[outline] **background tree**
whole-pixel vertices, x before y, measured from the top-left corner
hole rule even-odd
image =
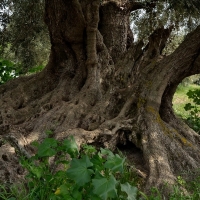
[[[200,167],[199,145],[200,136],[192,130],[174,115],[172,107],[172,98],[178,84],[186,77],[200,72],[200,56],[199,46],[200,28],[199,26],[185,38],[184,42],[170,55],[163,57],[162,52],[173,28],[173,23],[158,26],[148,37],[148,43],[144,46],[143,42],[133,43],[133,37],[130,30],[130,12],[139,9],[144,9],[150,12],[163,3],[168,11],[172,10],[189,16],[200,8],[198,1],[181,1],[182,3],[177,5],[176,1],[143,1],[139,2],[124,0],[86,0],[82,1],[76,0],[67,1],[63,0],[46,0],[44,5],[45,11],[45,22],[48,28],[51,45],[51,51],[48,64],[42,72],[34,75],[21,77],[5,84],[0,87],[0,117],[0,126],[1,136],[17,148],[20,152],[24,152],[23,146],[31,152],[29,143],[36,139],[41,140],[45,137],[44,130],[51,130],[55,133],[54,137],[61,139],[73,134],[79,143],[91,143],[110,148],[114,150],[117,146],[131,144],[132,153],[139,155],[140,159],[144,159],[146,165],[140,169],[147,172],[146,189],[155,186],[161,187],[163,182],[174,183],[178,174],[185,169],[195,170]],[[14,155],[10,155],[11,165],[15,162]],[[4,163],[5,156],[1,159],[6,170],[10,170]],[[10,171],[10,179],[14,179]],[[186,13],[188,9],[192,11]]]
[[[26,72],[32,67],[38,65],[42,65],[46,63],[48,59],[50,47],[48,31],[43,19],[44,13],[44,1],[36,0],[38,1],[28,1],[24,0],[18,1],[12,1],[6,0],[1,3],[1,19],[2,23],[1,26],[2,28],[0,33],[1,35],[0,46],[1,44],[1,55],[6,58],[22,64],[24,73]]]

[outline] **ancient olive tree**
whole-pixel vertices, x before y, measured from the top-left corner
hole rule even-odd
[[[48,64],[42,72],[33,75],[20,77],[0,87],[0,132],[1,140],[5,140],[20,151],[26,150],[31,153],[29,145],[33,140],[41,140],[45,137],[44,130],[52,130],[55,137],[61,139],[73,134],[79,144],[84,143],[99,145],[113,149],[120,145],[128,144],[133,147],[133,153],[139,154],[141,159],[144,159],[147,172],[146,183],[146,188],[162,185],[163,181],[173,183],[176,179],[178,173],[185,169],[195,170],[200,167],[200,136],[174,115],[172,107],[172,99],[177,86],[186,77],[200,72],[200,26],[188,35],[182,44],[170,56],[162,56],[162,51],[169,37],[173,27],[164,28],[163,25],[150,34],[148,43],[145,47],[142,42],[133,43],[133,35],[131,31],[129,18],[132,11],[138,9],[152,9],[159,1],[143,3],[127,0],[46,0],[44,21],[48,27],[51,45],[51,51]],[[15,171],[20,174],[17,167],[11,170],[12,165],[16,165],[15,154],[7,155],[2,149],[1,153],[1,167],[9,172],[4,176],[12,178]],[[9,148],[8,144],[1,144],[1,148]]]

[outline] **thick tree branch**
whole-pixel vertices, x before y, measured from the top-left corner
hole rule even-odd
[[[191,140],[194,138],[194,134],[187,126],[179,125],[184,123],[180,122],[177,122],[178,120],[174,114],[172,106],[172,100],[177,87],[182,80],[188,76],[200,73],[200,43],[199,39],[200,35],[200,26],[195,29],[196,30],[191,33],[187,36],[185,40],[175,52],[162,60],[162,64],[161,62],[159,67],[163,69],[163,76],[166,80],[166,76],[168,79],[168,84],[166,88],[165,89],[162,99],[162,103],[160,108],[160,112],[162,119],[168,123],[170,123],[175,129],[179,129],[183,134],[187,129],[187,135],[185,135],[186,138]]]
[[[96,65],[98,61],[97,57],[96,42],[97,33],[99,20],[99,8],[100,4],[99,0],[96,0],[89,4],[88,5],[87,9],[88,9],[86,14],[87,24],[86,33],[87,31],[87,64],[90,65]]]
[[[54,43],[59,41],[61,36],[63,35],[68,42],[73,43],[79,43],[83,41],[83,31],[86,25],[84,16],[82,10],[81,6],[78,0],[65,1],[63,0],[46,0],[45,3],[45,21],[48,26],[49,30],[51,34],[51,43],[53,38],[54,39]],[[69,27],[71,28],[64,29],[62,28],[65,27]],[[72,25],[72,23],[73,21],[77,22]]]
[[[200,35],[200,26],[198,26],[192,33],[188,34],[188,35],[181,45],[176,49],[176,51],[167,57],[163,59],[161,64],[162,68],[166,68],[168,70],[163,70],[163,76],[166,77],[166,73],[168,78],[169,76],[169,84],[175,84],[179,83],[186,77],[195,74],[200,73],[200,44],[200,39],[199,41]]]
[[[4,138],[9,142],[11,146],[15,148],[15,151],[17,155],[25,157],[26,159],[30,159],[31,157],[31,156],[25,149],[18,141],[14,136],[13,137],[11,132],[9,135]]]
[[[129,11],[134,11],[140,9],[145,9],[154,8],[156,5],[157,0],[149,2],[135,2],[135,0],[130,0],[132,1],[128,1],[126,5],[126,7],[127,7]]]
[[[164,48],[168,39],[173,28],[173,26],[170,27],[165,29],[164,27],[161,27],[155,30],[149,37],[149,42],[145,49],[146,52],[147,50],[148,57],[151,59],[162,54],[162,51]]]

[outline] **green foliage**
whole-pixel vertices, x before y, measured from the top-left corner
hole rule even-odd
[[[121,158],[118,154],[114,154],[109,150],[105,149],[101,149],[97,153],[97,151],[93,146],[84,145],[82,148],[82,152],[79,152],[79,158],[72,158],[71,162],[66,174],[67,174],[68,182],[72,183],[71,184],[71,189],[68,188],[67,196],[71,195],[70,199],[71,198],[77,199],[79,196],[81,200],[83,195],[85,199],[96,199],[100,200],[113,199],[126,199],[130,194],[128,189],[132,187],[132,189],[136,187],[132,186],[127,182],[123,185],[124,181],[123,177],[125,161],[125,158]],[[63,184],[55,193],[58,197],[62,196],[63,199],[67,199],[66,194],[66,188],[63,192]],[[134,194],[135,198],[138,194],[136,188]],[[74,191],[76,191],[76,198],[74,198]],[[120,181],[123,180],[123,182]]]
[[[185,36],[185,33],[181,32],[182,31],[177,32],[175,29],[174,31],[172,31],[170,38],[167,42],[165,48],[163,50],[162,54],[165,55],[169,55],[174,52],[183,41]]]
[[[109,199],[117,199],[117,193],[116,184],[118,183],[114,176],[112,175],[111,174],[108,178],[100,177],[95,178],[92,180],[92,184],[94,187],[94,194],[98,195],[100,198],[104,200]]]
[[[80,152],[73,136],[63,141],[58,141],[52,138],[47,138],[40,144],[34,141],[33,145],[37,147],[37,153],[29,159],[22,158],[21,161],[22,166],[29,172],[26,177],[27,183],[27,188],[24,196],[19,198],[22,199],[33,200],[38,199],[42,200],[46,199],[53,200],[80,200],[84,199],[89,200],[105,200],[110,199],[122,200],[126,199],[131,200],[135,200],[138,195],[138,191],[136,187],[131,184],[132,172],[127,170],[125,159],[117,154],[113,154],[109,149],[100,149],[98,152],[93,146],[87,145],[83,145]],[[13,195],[7,194],[6,189],[3,193],[2,199],[9,199],[7,198],[19,199],[17,193],[13,193]],[[58,166],[62,166],[62,170],[55,170]],[[53,133],[47,132],[48,136]],[[67,155],[68,159],[65,159]],[[53,158],[57,158],[54,161]]]
[[[190,116],[187,119],[188,124],[197,132],[200,133],[200,89],[195,89],[197,90],[189,90],[187,93],[188,98],[192,100],[192,103],[187,103],[184,108],[185,110],[190,112]]]
[[[195,84],[200,85],[200,77],[198,80],[194,81]]]
[[[37,154],[38,158],[49,157],[54,156],[56,153],[56,149],[57,145],[58,145],[56,140],[52,138],[46,138],[41,144],[38,148],[38,150]]]
[[[5,57],[10,59],[21,63],[23,67],[24,73],[34,66],[41,65],[45,65],[49,55],[50,43],[47,28],[44,23],[44,0],[14,0],[4,0],[0,2],[1,13],[0,18],[1,22],[3,22],[0,31],[0,53]]]
[[[134,194],[137,194],[137,188],[130,185],[131,184],[126,183],[125,184],[121,184],[121,190],[125,192],[128,196],[127,195],[127,200],[136,200],[136,195]]]
[[[0,3],[0,10],[1,8],[0,17],[1,24],[0,35],[0,53],[6,57],[15,61],[21,62],[26,73],[32,66],[45,65],[46,61],[47,61],[50,49],[50,44],[48,30],[44,22],[44,14],[45,0],[2,0]],[[195,28],[199,22],[199,16],[200,4],[198,0],[163,0],[155,1],[156,7],[148,6],[148,3],[153,1],[147,0],[138,0],[138,1],[146,4],[145,10],[138,10],[132,13],[132,19],[134,22],[134,34],[138,35],[139,39],[147,38],[152,31],[161,26],[167,26],[175,24],[176,28],[176,32],[181,27],[191,30]]]
[[[17,77],[21,74],[21,66],[18,64],[16,64],[8,60],[2,59],[0,59],[0,85],[3,84],[9,80]]]
[[[21,64],[12,62],[11,60],[7,60],[2,58],[0,58],[0,85],[5,83],[10,80],[18,77],[23,74],[24,74],[24,72],[23,68]],[[41,65],[42,66],[38,66],[32,67],[29,71],[28,69],[28,74],[35,73],[40,71],[45,67]]]
[[[184,79],[183,80],[180,84],[182,86],[189,86],[193,84],[199,85],[197,84],[199,79],[200,79],[200,75],[199,74],[195,74],[197,75],[194,75],[187,77]]]
[[[173,107],[177,115],[178,115],[193,129],[197,132],[200,133],[200,101],[200,92],[199,86],[195,85],[187,84],[185,86],[182,84],[180,85],[179,85],[176,92],[174,96],[173,103],[174,104]]]
[[[83,145],[80,151],[73,137],[71,137],[61,142],[51,138],[47,138],[40,144],[33,142],[34,146],[38,147],[37,153],[29,159],[21,158],[21,164],[28,172],[26,179],[26,183],[14,185],[8,187],[4,185],[0,185],[0,199],[5,200],[54,200],[110,200],[114,199],[119,200],[145,200],[162,200],[163,198],[162,192],[156,188],[152,188],[150,196],[146,195],[137,189],[133,184],[133,173],[127,170],[127,165],[124,158],[117,154],[113,154],[109,149],[102,149],[98,150],[92,146],[88,145]],[[181,176],[177,176],[177,183],[174,187],[173,191],[169,196],[169,200],[187,200],[185,199],[199,200],[200,196],[200,177],[197,173],[194,180],[188,182]],[[62,169],[53,171],[53,169],[59,166],[61,163]],[[188,193],[185,195],[183,188],[187,189]],[[53,134],[49,132],[46,134],[50,135]],[[67,144],[71,144],[68,149]],[[66,159],[66,155],[68,155],[68,159]],[[52,161],[54,157],[56,160]]]
[[[93,165],[93,164],[90,160],[88,156],[83,156],[83,157],[79,159],[73,158],[70,164],[70,168],[67,171],[67,176],[72,180],[79,186],[83,186],[87,183],[91,181],[91,175],[95,173],[94,172],[91,168]]]
[[[157,28],[163,27],[173,29],[166,43],[164,48],[161,53],[163,55],[169,55],[174,52],[176,48],[180,45],[185,38],[188,33],[192,31],[200,24],[198,19],[200,7],[200,3],[195,0],[189,1],[191,0],[179,0],[181,1],[173,0],[160,0],[158,1],[142,1],[145,2],[153,2],[156,7],[148,7],[148,3],[146,8],[137,10],[131,13],[131,27],[135,37],[134,41],[138,42],[143,41],[145,45],[149,43],[149,37]]]
[[[173,200],[199,200],[200,198],[200,177],[199,172],[193,180],[187,180],[189,181],[184,180],[182,176],[179,176],[178,175],[176,184],[173,187],[173,191],[170,193],[168,198],[166,199]],[[157,188],[152,188],[151,190],[151,194],[147,197],[148,196],[144,195],[144,198],[148,200],[161,200],[166,198],[163,198],[162,190],[158,190]],[[190,174],[188,171],[187,176],[190,176]],[[168,187],[168,185],[165,186]]]
[[[43,65],[38,65],[40,66],[35,66],[29,69],[28,72],[28,73],[32,74],[30,73],[36,73],[42,70],[44,67]]]
[[[4,59],[0,58],[0,85],[5,83],[10,80],[16,78],[25,73],[23,68],[21,64],[12,62],[11,60]],[[45,67],[42,65],[38,66],[36,66],[31,68],[27,71],[26,75],[39,72],[40,71]]]

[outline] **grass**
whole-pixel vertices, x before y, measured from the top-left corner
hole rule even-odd
[[[147,195],[140,191],[138,191],[139,195],[137,198],[130,198],[128,199],[143,200],[161,200],[165,199],[174,200],[199,200],[200,198],[200,169],[196,169],[198,170],[182,173],[181,174],[181,175],[177,177],[177,181],[173,188],[172,192],[169,194],[168,198],[164,197],[163,194],[165,194],[165,188],[166,190],[168,186],[166,183],[166,189],[165,186],[162,190],[158,190],[157,188],[152,188],[150,193],[151,194]],[[45,184],[43,185],[39,183],[39,187],[35,186],[32,191],[28,191],[26,185],[25,187],[25,183],[15,185],[15,184],[9,186],[9,192],[7,189],[5,185],[0,185],[0,199],[5,200],[47,200],[45,199],[54,200],[66,200],[64,199],[73,200],[78,200],[73,198],[72,199],[64,198],[56,198],[51,197],[49,188],[45,188]],[[186,176],[190,178],[187,180],[182,177]],[[127,199],[126,197],[124,198],[120,198],[120,200],[124,200]],[[112,198],[107,198],[107,200],[110,200],[114,198]],[[129,171],[127,175],[131,175]],[[96,198],[99,200],[102,198]],[[37,194],[36,196],[34,195]]]
[[[192,100],[187,97],[186,93],[190,90],[200,89],[200,86],[193,84],[189,84],[185,86],[181,84],[178,87],[173,99],[173,107],[175,114],[185,120],[189,117],[190,117],[190,112],[186,111],[185,110],[184,108],[185,104],[190,103],[192,103]]]
[[[22,182],[21,184],[16,184],[6,185],[0,184],[0,199],[5,200],[80,200],[84,199],[89,200],[93,199],[97,200],[107,200],[116,199],[123,200],[127,199],[153,200],[162,200],[164,192],[153,187],[149,196],[140,191],[135,187],[137,184],[137,175],[133,173],[133,171],[124,165],[124,155],[114,155],[110,150],[102,149],[97,154],[97,150],[91,146],[85,145],[78,155],[85,157],[85,153],[90,161],[87,162],[95,162],[91,167],[83,170],[86,171],[92,169],[101,172],[96,174],[92,182],[88,182],[78,189],[78,184],[81,176],[73,177],[80,173],[84,176],[82,165],[86,162],[81,158],[77,159],[72,158],[71,164],[66,173],[66,170],[62,170],[55,174],[50,171],[48,172],[48,167],[49,163],[42,156],[46,159],[47,153],[52,153],[52,151],[42,151],[46,148],[48,150],[52,149],[44,142],[38,147],[38,153],[33,158],[33,160],[22,160],[22,166],[26,168],[29,172],[26,182]],[[200,200],[200,170],[192,173],[190,172],[184,172],[191,178],[188,180],[184,180],[183,176],[178,176],[176,184],[174,185],[174,189],[169,196],[169,200]],[[107,178],[110,180],[111,175],[113,180],[115,174],[119,183],[114,191],[119,191],[118,195],[114,197],[112,196],[105,197],[103,195],[109,186],[109,193],[115,187],[115,183],[106,184],[106,187],[99,191],[96,190],[100,188],[105,184],[100,184],[100,187],[92,186],[94,184],[94,180],[100,182],[103,176],[104,183]],[[120,170],[123,165],[125,167],[121,175],[118,170],[117,173],[111,172],[118,166]],[[73,176],[71,178],[78,181],[69,181],[71,172]],[[73,197],[66,194],[71,190],[71,188]],[[37,165],[32,161],[36,159],[42,163],[36,163]],[[80,193],[79,198],[73,196],[78,193]],[[41,174],[39,173],[42,169],[43,167],[45,171]],[[54,147],[59,149],[61,145]],[[101,156],[101,155],[106,156],[110,159]],[[94,194],[98,191],[98,196]],[[109,162],[109,166],[105,164]],[[82,198],[83,192],[84,194],[84,198]],[[88,196],[85,195],[89,192]],[[75,164],[79,164],[76,167]],[[92,194],[91,191],[95,191]],[[73,155],[74,151],[71,152]],[[97,159],[99,156],[100,160]],[[102,170],[104,171],[102,175]],[[47,140],[49,144],[49,140]],[[55,141],[51,141],[51,143]],[[70,145],[70,143],[66,146]]]
[[[199,200],[200,198],[200,169],[198,169],[194,172],[185,172],[185,175],[191,178],[191,180],[184,180],[182,176],[178,176],[177,179],[177,183],[173,186],[173,190],[167,199],[172,200]],[[151,193],[147,200],[162,200],[167,198],[163,198],[162,191],[160,191],[156,188],[152,188]],[[166,186],[167,188],[167,185]]]

